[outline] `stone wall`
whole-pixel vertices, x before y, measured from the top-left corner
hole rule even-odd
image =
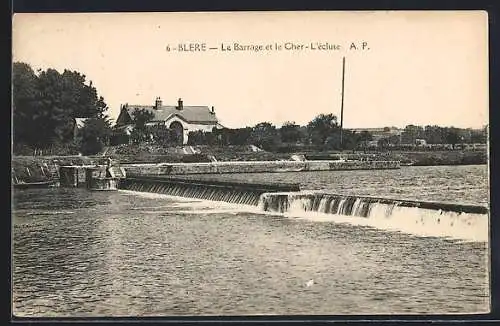
[[[66,165],[78,165],[93,164],[96,160],[88,157],[72,156],[35,156],[37,157],[29,156],[13,156],[11,163],[11,172],[13,184],[21,183],[40,182],[55,180],[59,180],[59,167]]]
[[[292,161],[262,161],[258,162],[220,162],[204,163],[142,164],[131,164],[123,165],[128,175],[174,175],[197,174],[247,173],[282,172],[317,171],[357,170],[388,169],[400,169],[399,161],[354,161],[350,162],[328,161],[308,161],[304,162]]]

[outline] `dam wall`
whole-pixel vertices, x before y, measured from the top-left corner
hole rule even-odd
[[[319,222],[331,221],[378,228],[384,230],[402,232],[419,236],[442,237],[453,239],[484,242],[489,240],[489,211],[487,206],[454,203],[422,201],[353,195],[336,194],[319,191],[301,191],[298,184],[259,183],[213,180],[196,180],[195,178],[166,176],[144,176],[129,176],[120,182],[119,189],[137,192],[145,192],[246,205],[253,211],[295,219],[306,219]]]
[[[258,206],[261,194],[286,191],[300,191],[299,184],[272,183],[256,183],[238,182],[214,180],[194,180],[170,177],[152,176],[143,176],[131,177],[129,176],[118,185],[120,189],[125,190],[156,193],[175,196],[233,203]]]
[[[230,162],[189,163],[171,163],[149,164],[122,164],[129,175],[176,175],[201,174],[250,173],[283,172],[322,171],[362,170],[400,169],[400,161],[325,161],[252,161]]]
[[[486,215],[489,211],[487,207],[479,205],[427,201],[421,201],[402,199],[394,199],[381,197],[352,195],[345,195],[322,192],[323,191],[303,191],[299,192],[287,192],[264,194],[261,200],[261,210],[282,213],[294,210],[305,211],[311,211],[329,214],[351,215],[361,217],[369,217],[373,209],[377,206],[382,206],[386,209],[388,214],[396,207],[403,208],[413,208],[437,211],[440,213],[447,212],[452,212],[460,214],[481,214]]]
[[[261,196],[258,205],[261,211],[280,214],[294,218],[303,218],[318,221],[332,221],[373,227],[386,230],[397,231],[415,235],[485,242],[489,239],[489,208],[482,205],[422,201],[351,195],[334,194],[321,192],[302,191],[300,192],[266,193]]]

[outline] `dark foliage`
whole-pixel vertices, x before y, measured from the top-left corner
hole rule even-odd
[[[59,147],[70,147],[75,140],[75,118],[88,118],[106,120],[107,107],[103,98],[98,96],[96,88],[92,84],[92,82],[86,83],[86,76],[76,71],[64,70],[63,74],[53,69],[49,69],[35,73],[27,63],[17,62],[13,64],[13,124],[15,149],[22,145],[34,149],[45,151]],[[104,145],[96,138],[83,137],[84,141],[89,141],[89,148],[95,148]],[[109,124],[101,123],[100,126],[105,129],[109,129]],[[108,130],[99,130],[98,137]],[[79,144],[86,150],[88,145]]]

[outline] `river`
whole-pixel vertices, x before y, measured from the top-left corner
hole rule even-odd
[[[206,315],[239,315],[282,314],[292,315],[385,314],[418,314],[473,313],[489,311],[489,250],[487,241],[474,241],[422,235],[333,220],[325,221],[259,212],[255,207],[172,197],[164,195],[126,191],[108,192],[90,192],[83,189],[54,188],[15,191],[13,210],[13,311],[16,316],[50,317]],[[488,205],[488,166],[437,167],[404,167],[400,170],[382,171],[352,171],[222,175],[221,179],[259,180],[301,183],[302,188],[353,194]]]

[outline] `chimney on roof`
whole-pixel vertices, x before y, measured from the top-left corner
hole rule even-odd
[[[162,104],[162,101],[160,97],[157,97],[155,101],[155,109],[157,109],[161,108]]]
[[[215,114],[214,107],[213,105],[211,108],[211,109],[210,113],[213,114]]]
[[[183,108],[183,102],[181,98],[178,99],[178,104],[177,108],[178,110],[182,110]]]

